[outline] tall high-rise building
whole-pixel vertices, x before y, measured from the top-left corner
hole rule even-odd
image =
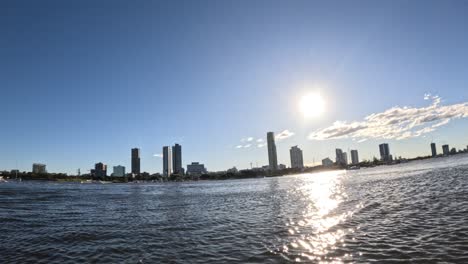
[[[175,174],[179,174],[179,175],[183,174],[182,161],[182,152],[181,145],[177,144],[175,144],[172,148],[172,163],[173,173]]]
[[[343,165],[347,165],[348,163],[348,157],[346,152],[343,152],[342,155],[342,163]]]
[[[450,153],[449,146],[450,145],[446,144],[442,146],[443,154],[444,155],[449,155]]]
[[[358,151],[356,150],[351,150],[351,160],[353,165],[355,165],[359,163]]]
[[[171,166],[172,164],[171,154],[171,150],[169,146],[164,146],[163,149],[163,176],[166,177],[170,176],[172,172]]]
[[[272,170],[277,170],[278,168],[277,153],[275,141],[274,132],[268,132],[267,135],[267,143],[268,151],[269,165],[269,169]]]
[[[95,176],[100,177],[106,177],[107,175],[107,165],[101,162],[95,164],[95,168],[94,170]]]
[[[140,173],[140,149],[138,148],[132,148],[131,151],[131,173],[134,174],[139,175]]]
[[[336,159],[335,160],[337,165],[345,165],[343,158],[343,151],[341,149],[337,148],[335,150],[336,155]]]
[[[387,143],[383,143],[379,145],[379,149],[381,158],[381,161],[387,162],[391,161],[391,157],[389,149],[389,145]]]
[[[45,164],[35,163],[32,166],[32,172],[36,174],[45,174],[46,172],[46,166]]]
[[[436,145],[435,143],[432,143],[430,144],[431,146],[432,157],[433,157],[437,156]]]
[[[304,167],[303,158],[303,153],[301,149],[297,146],[293,146],[290,150],[291,168],[301,169]]]

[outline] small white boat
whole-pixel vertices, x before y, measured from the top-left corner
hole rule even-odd
[[[106,181],[99,181],[100,184],[108,184],[112,182]]]

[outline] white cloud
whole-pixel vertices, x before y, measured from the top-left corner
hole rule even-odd
[[[153,154],[154,157],[162,158],[164,156],[161,154]]]
[[[239,148],[237,149],[244,147],[242,145],[238,145],[234,148]]]
[[[255,139],[252,137],[248,137],[247,140],[249,142],[253,141]]]
[[[261,138],[260,138],[255,141],[258,143],[264,142],[265,141]]]
[[[251,144],[247,144],[243,146],[243,148],[247,148],[251,147]]]
[[[261,148],[265,146],[265,144],[261,143],[260,143],[256,145],[258,146],[256,147]]]
[[[285,130],[281,132],[275,136],[275,139],[279,141],[290,137],[294,135],[295,133],[289,131],[289,130]]]
[[[337,121],[327,128],[317,130],[309,134],[308,138],[311,140],[321,140],[347,138],[358,138],[360,143],[370,138],[395,139],[399,140],[408,138],[417,137],[436,130],[437,128],[447,124],[453,119],[468,118],[468,102],[449,105],[441,105],[441,98],[437,96],[432,96],[429,94],[424,94],[424,100],[433,100],[429,106],[417,108],[418,107],[402,107],[396,106],[382,112],[369,115],[361,121],[354,121],[350,122],[344,121]]]

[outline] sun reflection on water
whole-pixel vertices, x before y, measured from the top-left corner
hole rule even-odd
[[[301,179],[300,187],[294,190],[300,198],[302,203],[297,203],[305,206],[302,215],[302,219],[294,221],[290,220],[286,225],[288,229],[289,237],[287,245],[283,245],[282,253],[294,258],[290,259],[297,262],[306,261],[316,261],[322,263],[341,263],[344,261],[352,259],[352,255],[347,253],[339,256],[335,252],[337,248],[345,248],[345,236],[354,232],[353,228],[339,228],[339,224],[345,222],[348,218],[352,217],[353,211],[341,211],[337,210],[338,206],[347,199],[342,182],[344,177],[346,177],[346,173],[342,171],[335,171],[303,176]]]

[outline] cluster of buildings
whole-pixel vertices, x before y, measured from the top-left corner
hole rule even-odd
[[[163,177],[169,177],[172,175],[186,175],[185,170],[182,164],[182,147],[180,144],[176,144],[172,147],[166,146],[163,147]],[[140,148],[131,148],[131,176],[137,176],[142,174],[141,169]],[[204,165],[198,162],[193,162],[187,166],[187,175],[194,176],[199,176],[208,173]],[[95,164],[95,168],[90,171],[92,176],[97,177],[104,177],[108,176],[107,171],[107,165],[100,162]],[[110,176],[119,177],[123,177],[127,175],[126,171],[124,166],[119,165],[113,167],[113,172]]]
[[[442,144],[442,156],[446,156],[456,154],[458,153],[456,149],[454,148],[450,149],[448,144],[444,144],[443,146]],[[431,148],[431,156],[434,157],[441,156],[437,154],[436,144],[434,143],[432,143],[430,144]],[[466,151],[468,151],[468,147],[467,145]],[[461,152],[463,151],[458,151]]]
[[[187,165],[187,172],[182,165],[182,146],[176,143],[174,146],[164,146],[162,155],[163,167],[162,177],[169,177],[172,175],[180,175],[199,176],[208,173],[204,165],[198,162],[193,162]],[[357,166],[360,164],[358,150],[350,150],[350,154],[351,162],[348,161],[348,154],[338,147],[335,150],[336,157],[334,162],[329,158],[322,159],[322,166],[327,167],[337,165],[341,167],[353,166]],[[277,151],[274,132],[267,132],[267,138],[268,160],[269,164],[260,168],[251,169],[255,170],[274,171],[286,169],[286,165],[282,164],[278,164]],[[297,145],[290,148],[290,155],[291,169],[304,170],[303,151]],[[142,174],[141,169],[140,148],[131,148],[131,176],[137,176]],[[379,145],[380,161],[387,164],[393,162],[393,157],[390,151],[388,143],[383,143]],[[430,144],[432,157],[441,156],[446,156],[458,153],[454,147],[450,151],[448,143],[442,146],[442,154],[438,156],[435,143]],[[108,176],[106,164],[100,162],[95,164],[94,169],[90,170],[91,176],[98,177],[104,177]],[[125,166],[118,165],[113,167],[112,177],[122,177],[127,176]],[[45,164],[33,163],[32,172],[38,174],[43,174],[47,173]],[[229,173],[238,173],[235,167],[226,171]]]

